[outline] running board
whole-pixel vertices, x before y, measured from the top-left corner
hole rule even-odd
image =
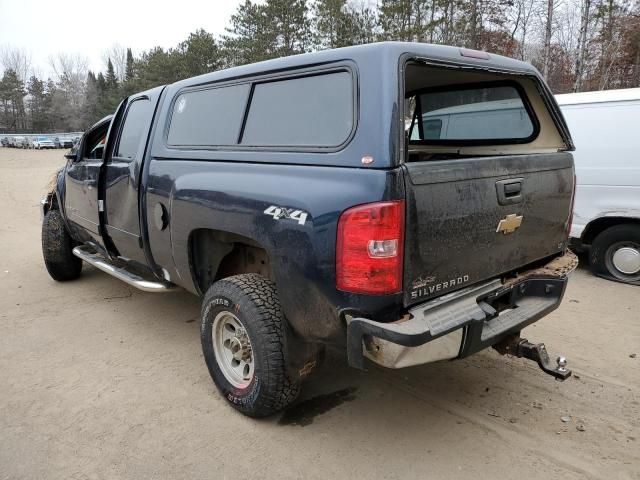
[[[124,268],[116,266],[109,262],[106,258],[99,254],[89,251],[87,247],[79,246],[73,249],[73,254],[86,262],[103,271],[136,288],[146,292],[160,293],[176,291],[180,289],[176,285],[155,280],[148,280]]]

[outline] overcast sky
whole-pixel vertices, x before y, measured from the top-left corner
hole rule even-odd
[[[161,0],[110,0],[103,2],[92,0],[0,0],[0,46],[24,47],[31,53],[33,66],[39,75],[48,76],[51,71],[48,60],[50,56],[59,52],[76,53],[87,56],[91,70],[104,70],[102,52],[114,44],[132,48],[134,56],[154,46],[173,47],[198,28],[203,28],[215,35],[222,34],[229,23],[231,14],[235,12],[240,0],[183,0],[168,2]]]

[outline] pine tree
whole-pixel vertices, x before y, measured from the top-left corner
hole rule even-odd
[[[313,7],[314,27],[314,42],[320,48],[335,48],[347,46],[353,44],[353,39],[350,34],[349,16],[347,10],[347,0],[317,0]]]
[[[133,56],[131,48],[127,48],[126,59],[125,82],[130,83],[134,81],[135,75],[135,65]]]
[[[111,91],[115,91],[117,89],[118,83],[113,64],[110,58],[108,60],[106,76],[105,77],[107,89]]]
[[[37,78],[36,76],[31,76],[27,84],[27,91],[29,95],[28,106],[30,117],[30,130],[37,132],[44,132],[48,128],[45,107],[46,102],[45,83]]]
[[[100,118],[99,109],[99,96],[98,81],[92,70],[87,73],[84,102],[82,110],[82,122],[86,128],[89,127],[96,122]]]
[[[265,7],[265,19],[268,29],[267,31],[275,48],[270,53],[271,58],[293,55],[303,53],[309,49],[311,41],[310,30],[310,22],[308,18],[308,8],[305,0],[267,0]]]
[[[3,107],[2,123],[6,129],[17,133],[25,129],[26,125],[24,102],[25,91],[24,84],[15,71],[11,69],[6,69],[0,84],[0,101],[2,101]]]
[[[176,53],[180,55],[181,71],[181,77],[186,78],[214,71],[220,67],[221,63],[221,59],[219,50],[213,35],[200,28],[195,32],[190,34],[187,40],[180,43]]]
[[[254,3],[250,0],[246,0],[231,18],[231,27],[227,29],[228,34],[222,38],[225,59],[227,66],[246,64],[278,57],[303,53],[309,49],[311,41],[310,28],[307,5],[305,0],[268,0],[263,4]]]

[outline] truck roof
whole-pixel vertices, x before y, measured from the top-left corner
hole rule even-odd
[[[534,74],[539,73],[531,64],[492,53],[488,54],[458,47],[412,42],[379,42],[370,44],[347,47],[289,56],[217,71],[179,81],[174,84],[181,87],[237,78],[254,75],[265,72],[290,69],[300,67],[344,60],[351,60],[357,63],[364,62],[376,62],[382,65],[390,65],[395,69],[401,56],[408,54],[448,64],[459,64],[484,67],[488,66],[497,70]]]
[[[640,100],[640,88],[630,88],[626,89],[622,89],[598,91],[585,92],[566,94],[555,95],[556,102],[561,105],[571,105],[597,103]]]

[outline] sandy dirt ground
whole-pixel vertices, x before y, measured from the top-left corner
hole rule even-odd
[[[283,415],[257,422],[233,411],[216,392],[203,362],[199,339],[199,299],[186,293],[157,295],[139,292],[88,266],[79,280],[62,285],[49,279],[41,258],[38,204],[51,173],[64,162],[61,151],[42,152],[0,149],[0,479],[203,478],[415,478],[640,479],[640,288],[605,281],[580,268],[574,275],[560,309],[523,332],[531,341],[544,341],[552,354],[563,353],[575,375],[563,384],[555,381],[529,362],[484,351],[469,359],[394,371],[372,367],[367,373],[349,369],[340,354],[331,354],[318,374],[307,382],[300,401]]]

